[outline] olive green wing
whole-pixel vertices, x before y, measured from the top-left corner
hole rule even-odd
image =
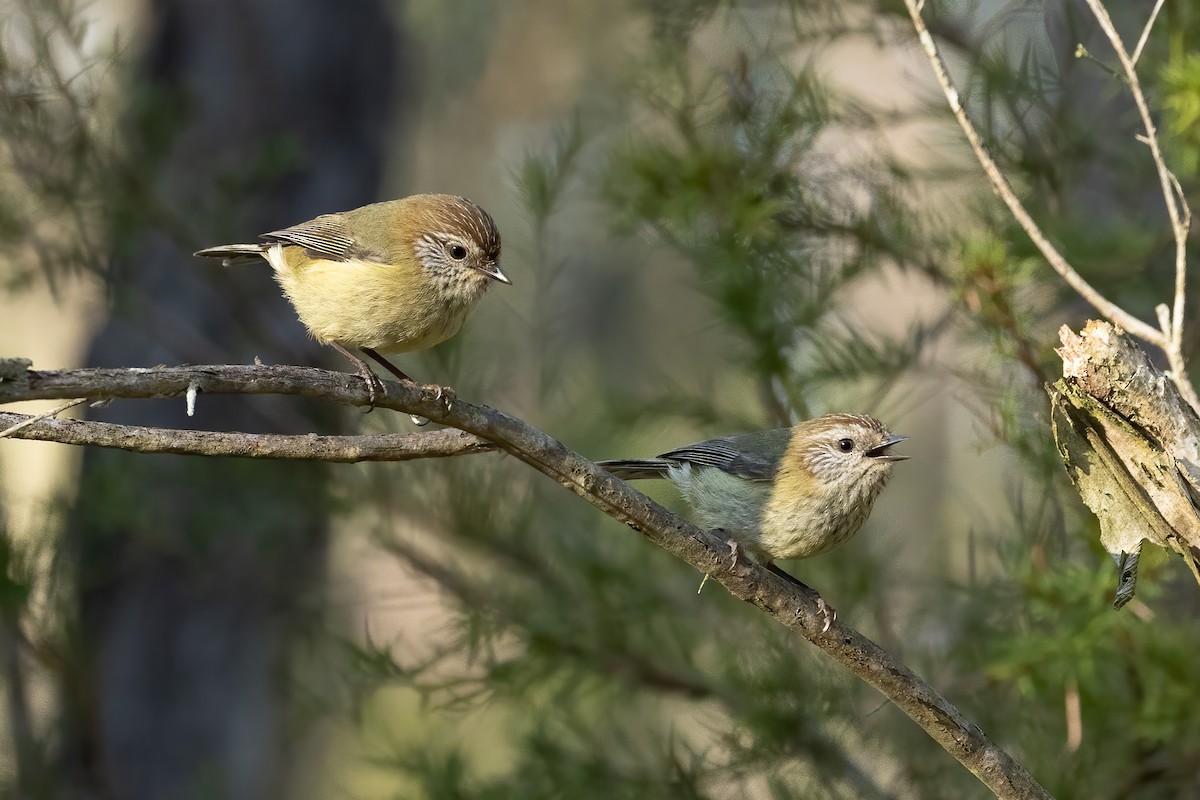
[[[327,214],[291,227],[267,233],[260,236],[263,241],[271,243],[280,243],[302,247],[312,256],[335,261],[368,260],[381,261],[381,255],[363,244],[360,239],[349,231],[344,214]]]

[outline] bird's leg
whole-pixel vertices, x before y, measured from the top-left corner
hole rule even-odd
[[[377,362],[393,375],[402,381],[410,383],[416,383],[413,379],[390,362],[372,348],[362,347],[361,351]]]
[[[330,342],[331,346],[338,352],[355,365],[357,375],[363,379],[367,386],[369,394],[369,404],[368,413],[374,409],[377,395],[387,396],[386,388],[376,374],[371,370],[367,364],[348,350],[336,342]]]
[[[362,348],[363,352],[381,365],[395,376],[403,381],[415,384],[424,388],[436,390],[436,399],[440,401],[444,400],[448,410],[451,406],[455,395],[453,388],[434,384],[427,385],[417,384],[415,380],[399,369],[376,351],[370,348]]]
[[[391,373],[402,381],[420,386],[413,379],[372,348],[363,347],[361,350]],[[453,391],[446,387],[436,386],[437,400],[442,400],[444,396],[453,397]],[[414,425],[421,426],[427,425],[430,420],[422,416],[410,414],[410,419]],[[447,400],[447,410],[450,405],[450,400]]]
[[[780,568],[774,561],[765,565],[768,570],[789,582],[795,585],[807,589],[811,589],[807,585]]]
[[[836,618],[836,610],[824,600],[824,598],[817,594],[817,600],[818,608],[825,620],[825,623],[822,629],[822,633],[827,632]],[[773,561],[765,566],[770,571],[791,583],[806,590],[816,592],[805,584],[779,567]]]

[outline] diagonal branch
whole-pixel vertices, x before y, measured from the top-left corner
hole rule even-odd
[[[376,406],[423,417],[487,439],[703,573],[710,574],[734,596],[760,608],[790,630],[801,635],[887,697],[1001,799],[1022,800],[1051,798],[1024,768],[903,663],[858,632],[836,620],[828,627],[816,592],[806,586],[790,584],[746,558],[730,565],[728,545],[722,538],[688,523],[541,431],[490,407],[440,397],[434,388],[386,382],[387,396],[377,400]],[[360,406],[368,402],[366,389],[356,376],[310,368],[283,366],[199,366],[147,369],[87,369],[15,373],[0,365],[0,404],[28,399],[177,397],[185,395],[191,386],[203,393],[295,395]]]
[[[1105,317],[1137,337],[1166,350],[1169,342],[1165,334],[1106,299],[1080,275],[1046,237],[1019,199],[1007,178],[992,159],[980,135],[968,117],[936,44],[920,14],[921,0],[904,0],[920,41],[951,109],[994,190],[1007,206],[1014,217],[1050,265],[1065,282]]]

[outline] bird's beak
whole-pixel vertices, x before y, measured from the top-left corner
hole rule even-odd
[[[489,277],[497,281],[512,286],[512,282],[500,268],[498,264],[492,263],[486,263],[478,267],[479,270]]]
[[[889,448],[909,438],[902,435],[892,435],[887,438],[880,444],[866,451],[865,455],[882,461],[891,462],[906,460],[909,456],[902,455],[889,452]]]

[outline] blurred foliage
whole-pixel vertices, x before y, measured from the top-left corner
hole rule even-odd
[[[1056,280],[985,186],[935,95],[905,110],[849,91],[833,72],[869,48],[914,50],[899,4],[637,0],[613,15],[630,33],[624,73],[599,97],[584,97],[511,173],[529,233],[505,227],[506,257],[528,267],[520,320],[462,336],[430,356],[464,396],[517,406],[524,417],[595,458],[646,455],[697,439],[843,408],[877,413],[912,436],[921,480],[898,477],[860,538],[816,562],[792,565],[853,623],[895,651],[1061,798],[1200,797],[1192,653],[1199,633],[1195,588],[1177,560],[1147,555],[1136,601],[1119,614],[1109,608],[1116,574],[1058,461],[1050,439],[1041,384],[1057,373],[1056,330],[1091,313]],[[697,597],[698,576],[553,484],[498,455],[433,463],[373,464],[341,472],[337,491],[355,530],[369,530],[378,547],[437,588],[435,610],[399,603],[418,622],[381,635],[313,586],[331,621],[290,664],[298,738],[325,719],[344,725],[319,771],[350,797],[982,798],[986,790],[894,709],[773,623],[711,585]],[[1094,61],[1072,57],[1084,19],[1048,24],[1039,3],[1016,2],[991,15],[940,3],[931,27],[954,53],[967,104],[1035,216],[1088,280],[1141,316],[1170,295],[1170,242],[1153,171],[1102,49],[1088,39]],[[44,253],[30,220],[83,219],[126,196],[98,178],[107,151],[89,134],[98,119],[73,106],[103,92],[69,87],[46,50],[22,66],[10,47],[0,61],[0,138],[23,183],[0,182],[0,246],[35,249],[44,266],[88,264],[87,225],[67,228]],[[1177,42],[1196,41],[1197,3],[1171,2],[1140,63],[1183,186],[1196,208],[1200,62]],[[430,42],[455,41],[469,53],[458,73],[430,78],[431,90],[459,97],[486,71],[486,44],[498,13],[487,2],[412,2],[411,19]],[[34,580],[6,538],[0,591],[7,648]],[[922,154],[895,145],[914,124],[940,142]],[[1068,744],[1068,698],[1078,693],[1082,740]],[[924,80],[924,61],[880,60]],[[669,487],[645,486],[657,499],[681,507]],[[10,740],[32,744],[10,709]],[[395,424],[373,413],[362,426],[375,432]],[[26,767],[10,764],[12,797]],[[74,158],[53,159],[72,140]],[[52,752],[52,734],[32,743]]]
[[[12,291],[40,277],[54,283],[64,275],[104,271],[107,244],[102,234],[106,213],[131,201],[125,191],[133,171],[118,171],[112,95],[115,84],[114,61],[122,52],[122,42],[115,36],[100,48],[87,39],[96,33],[86,6],[73,0],[5,0],[0,6],[0,254],[5,266],[3,286]]]
[[[725,74],[694,76],[701,69],[686,61],[642,82],[649,118],[638,123],[663,133],[636,138],[619,152],[606,184],[609,198],[631,224],[648,226],[664,243],[688,260],[713,312],[745,347],[743,366],[773,401],[773,422],[785,425],[794,413],[808,417],[815,398],[806,397],[803,388],[819,389],[820,381],[809,381],[810,369],[825,378],[849,378],[852,372],[883,372],[870,367],[906,366],[915,361],[923,335],[915,330],[906,349],[895,341],[875,347],[856,320],[847,321],[839,296],[863,273],[878,269],[887,257],[906,267],[904,248],[910,240],[904,207],[890,186],[902,170],[880,158],[864,157],[855,164],[837,164],[818,138],[833,131],[851,139],[863,134],[867,112],[846,102],[838,104],[812,67],[793,75],[777,53],[748,54],[741,50]]]
[[[1169,147],[1168,151],[1173,158],[1173,166],[1178,175],[1189,177],[1194,181],[1200,169],[1200,95],[1200,54],[1185,51],[1169,61],[1162,70],[1162,103],[1164,108]]]

